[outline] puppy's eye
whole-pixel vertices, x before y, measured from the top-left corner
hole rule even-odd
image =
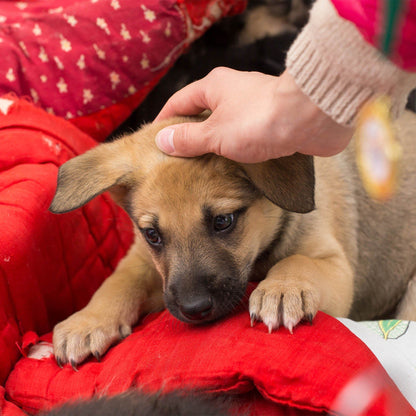
[[[219,215],[214,217],[213,223],[213,227],[216,232],[220,232],[225,231],[230,229],[234,222],[235,218],[234,214],[230,213],[232,214]]]
[[[159,233],[156,229],[152,228],[148,228],[143,231],[144,236],[148,243],[154,246],[160,246],[162,243],[162,239]]]

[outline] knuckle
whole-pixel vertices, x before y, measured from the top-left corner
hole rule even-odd
[[[214,80],[222,79],[225,76],[229,75],[233,70],[229,68],[223,66],[219,66],[217,67],[216,67],[210,71],[207,77]]]

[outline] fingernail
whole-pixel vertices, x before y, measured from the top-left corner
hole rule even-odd
[[[169,128],[165,128],[161,130],[160,130],[156,136],[155,142],[159,149],[168,154],[173,153],[175,149],[174,148],[173,139],[174,133],[174,129]]]

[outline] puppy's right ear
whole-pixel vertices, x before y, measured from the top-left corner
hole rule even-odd
[[[52,213],[63,213],[71,211],[85,204],[98,195],[116,185],[128,186],[130,174],[134,168],[133,158],[130,152],[124,150],[122,139],[112,143],[108,143],[100,145],[89,151],[68,161],[60,167],[58,175],[57,187],[55,195],[49,209]]]
[[[269,200],[281,208],[291,212],[303,213],[307,213],[311,211],[315,208],[315,184],[314,161],[312,156],[295,153],[294,155],[269,160],[264,162],[251,164],[244,164],[243,167],[248,178]]]

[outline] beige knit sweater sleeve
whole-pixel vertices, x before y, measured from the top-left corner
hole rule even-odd
[[[416,86],[416,74],[403,71],[390,61],[381,55],[379,51],[364,40],[360,33],[352,23],[340,17],[330,0],[317,0],[311,10],[310,19],[289,50],[286,63],[288,70],[294,78],[300,88],[326,113],[339,123],[348,126],[353,126],[358,111],[362,104],[370,98],[382,94],[388,94],[392,100],[392,115],[395,119],[403,112],[409,92]]]

